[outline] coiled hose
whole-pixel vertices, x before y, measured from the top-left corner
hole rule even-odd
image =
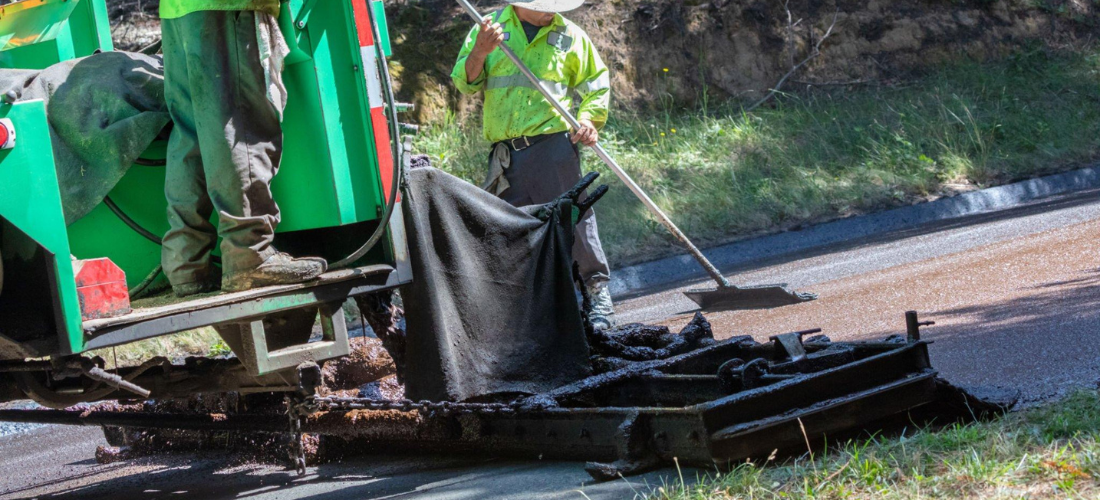
[[[391,145],[393,169],[391,189],[381,221],[374,233],[360,248],[347,257],[330,265],[334,269],[343,268],[357,261],[367,254],[379,241],[387,229],[394,209],[396,205],[397,195],[401,188],[401,170],[402,162],[400,130],[397,121],[398,111],[392,88],[392,82],[388,68],[388,63],[382,49],[379,27],[377,23],[373,8],[368,4],[368,11],[375,49],[377,53],[378,69],[382,76],[381,81],[384,92],[384,97],[390,109],[390,117],[388,123],[392,140]]]

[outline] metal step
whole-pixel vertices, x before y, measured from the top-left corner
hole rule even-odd
[[[83,323],[86,339],[85,349],[89,350],[119,345],[139,340],[208,326],[254,320],[274,313],[320,306],[325,303],[342,302],[353,296],[398,287],[410,278],[404,278],[390,265],[373,265],[327,273],[317,281],[303,284],[268,287],[236,293],[230,293],[151,308],[137,309],[125,316],[87,321]]]

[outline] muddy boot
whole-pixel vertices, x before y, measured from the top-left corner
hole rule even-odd
[[[265,286],[295,284],[314,280],[327,270],[327,264],[324,259],[311,257],[295,258],[283,252],[277,252],[256,268],[224,276],[222,280],[222,290],[226,292],[237,292]]]
[[[172,291],[176,296],[181,298],[199,294],[214,292],[219,290],[220,278],[212,278],[208,280],[177,285],[172,285]]]
[[[589,320],[596,331],[613,328],[616,324],[614,308],[610,293],[606,283],[598,283],[587,287],[589,299],[585,305],[586,310]]]
[[[171,289],[176,296],[181,298],[199,294],[215,292],[220,289],[222,279],[221,268],[212,265],[209,270],[204,273],[198,273],[206,276],[196,281],[179,284],[171,283]]]

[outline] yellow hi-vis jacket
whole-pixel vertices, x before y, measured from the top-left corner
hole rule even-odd
[[[504,29],[505,42],[542,82],[545,87],[568,109],[572,108],[574,91],[580,98],[577,120],[590,120],[598,129],[607,122],[610,99],[610,83],[608,71],[586,33],[573,23],[556,14],[551,24],[542,28],[529,44],[523,28],[512,7],[508,6],[492,16]],[[483,127],[486,139],[493,143],[508,139],[561,132],[569,129],[568,123],[500,50],[495,50],[487,56],[484,69],[474,82],[467,82],[466,61],[474,46],[480,26],[475,25],[465,40],[451,76],[459,91],[467,95],[485,90]]]

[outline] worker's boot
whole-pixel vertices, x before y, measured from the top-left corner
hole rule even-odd
[[[593,326],[594,330],[601,330],[613,328],[616,324],[614,308],[610,293],[606,283],[598,283],[587,287],[589,299],[585,306],[589,320]]]
[[[214,292],[219,290],[220,282],[220,276],[202,281],[177,285],[172,285],[172,292],[178,297],[186,297],[199,294]]]
[[[199,275],[205,276],[196,281],[185,283],[171,283],[171,289],[176,296],[181,298],[201,294],[215,292],[220,289],[222,279],[221,268],[212,265],[204,272],[199,272],[187,274],[191,277]]]
[[[295,258],[283,252],[277,252],[255,268],[224,276],[222,282],[222,290],[226,292],[237,292],[267,286],[303,283],[317,278],[327,270],[327,263],[324,259],[311,257]]]

